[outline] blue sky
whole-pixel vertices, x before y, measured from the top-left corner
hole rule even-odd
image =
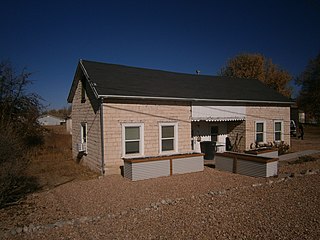
[[[266,1],[242,0],[206,1],[200,0],[190,1],[168,0],[140,1],[94,1],[67,1],[31,1],[8,0],[1,3],[0,25],[1,29],[0,46],[0,61],[8,59],[19,69],[26,67],[32,74],[31,79],[35,81],[31,89],[47,101],[43,103],[50,108],[61,108],[68,105],[66,99],[71,85],[78,60],[83,59],[187,73],[194,73],[196,69],[201,70],[201,74],[216,75],[229,59],[240,53],[260,53],[273,60],[275,64],[288,71],[295,77],[303,71],[309,60],[316,57],[320,50],[320,0],[274,0]]]

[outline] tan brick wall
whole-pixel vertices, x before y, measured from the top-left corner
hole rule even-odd
[[[283,141],[286,143],[290,144],[290,107],[279,107],[267,106],[259,107],[249,106],[246,110],[246,132],[247,130],[246,139],[246,149],[250,149],[250,145],[255,142],[255,121],[264,121],[266,125],[266,142],[274,142],[274,121],[277,120],[283,121],[284,132]]]
[[[168,122],[174,122],[178,123],[178,153],[184,153],[191,152],[191,105],[186,103],[168,102],[162,103],[150,101],[131,102],[125,101],[120,101],[116,102],[110,102],[104,103],[104,122],[105,150],[105,160],[106,174],[109,169],[122,165],[123,165],[122,154],[122,123],[144,123],[144,156],[155,156],[159,155],[159,123]]]
[[[80,80],[72,103],[72,146],[73,158],[78,161],[87,166],[91,169],[100,173],[101,169],[101,151],[100,146],[101,146],[100,123],[100,114],[99,110],[95,111],[92,106],[97,106],[98,104],[94,97],[92,92],[87,91],[86,96],[86,100],[83,104],[81,101],[81,93],[82,85]],[[81,142],[81,122],[87,122],[87,155],[82,156],[81,159],[78,159],[79,155],[78,153],[77,144]]]
[[[232,145],[236,144],[234,143],[238,144],[238,150],[240,151],[244,151],[246,146],[246,133],[245,135],[246,126],[245,121],[230,121],[232,122],[227,122],[227,128],[228,136],[230,139]]]

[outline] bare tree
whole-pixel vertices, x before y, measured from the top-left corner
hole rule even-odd
[[[40,125],[36,122],[41,110],[40,98],[37,94],[27,92],[27,87],[31,82],[29,78],[31,74],[23,70],[20,74],[16,74],[10,62],[0,62],[0,207],[9,201],[13,199],[13,194],[17,192],[17,186],[23,186],[23,184],[18,184],[18,180],[21,180],[22,174],[28,163],[28,153],[32,147],[42,142],[42,131]]]
[[[37,120],[40,114],[42,107],[40,103],[41,98],[36,93],[27,93],[27,87],[32,83],[28,78],[32,75],[24,69],[20,74],[16,74],[12,65],[9,61],[0,62],[0,126],[4,129],[10,128],[15,130],[24,140],[30,144],[35,140],[35,136],[39,133],[39,127]]]

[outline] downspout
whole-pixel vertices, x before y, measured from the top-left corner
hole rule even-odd
[[[100,99],[100,124],[101,140],[101,175],[103,175],[105,174],[104,163],[105,162],[104,155],[104,116],[103,105],[104,99],[102,96]]]

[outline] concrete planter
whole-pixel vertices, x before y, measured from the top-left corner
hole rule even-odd
[[[134,181],[165,176],[169,176],[175,174],[179,174],[203,171],[204,167],[204,162],[203,158],[204,154],[195,153],[193,154],[184,154],[168,156],[154,157],[141,158],[129,159],[124,159],[124,177],[128,178]]]
[[[215,158],[216,162],[216,169],[218,169],[226,171],[244,175],[258,177],[269,177],[274,176],[278,174],[278,158],[259,156],[248,154],[243,154],[231,152],[225,152],[223,153],[217,153]]]

